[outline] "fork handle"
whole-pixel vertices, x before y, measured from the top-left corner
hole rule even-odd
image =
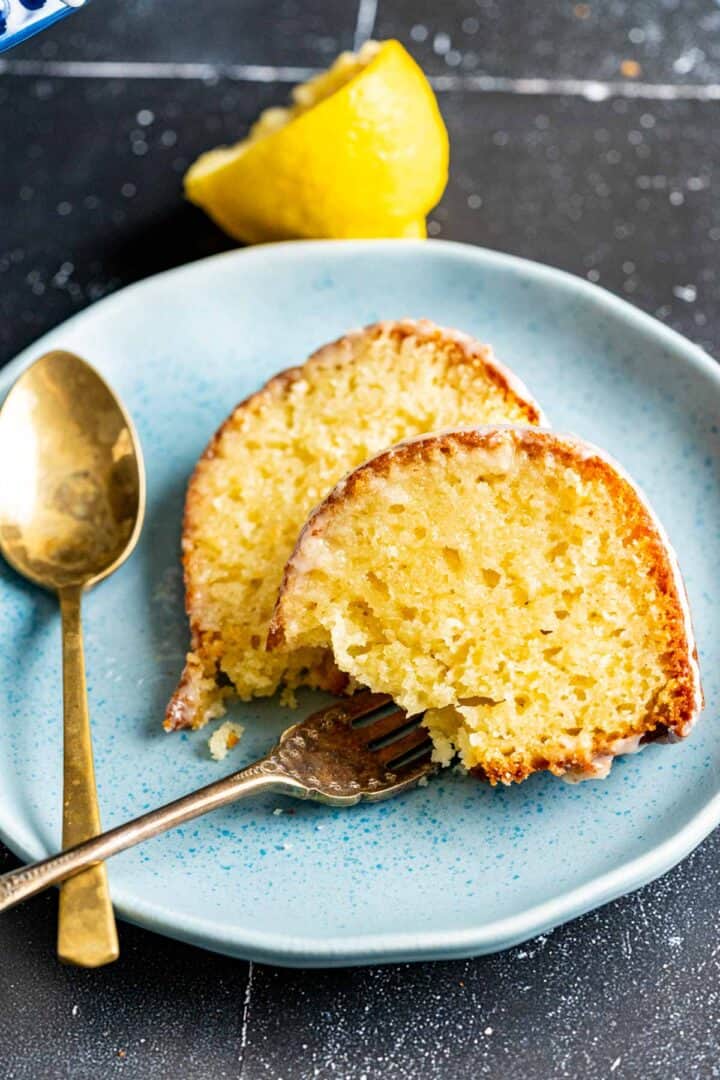
[[[272,759],[266,758],[242,770],[81,843],[75,845],[55,855],[0,876],[0,911],[6,910],[52,885],[58,884],[120,852],[214,809],[255,793],[271,790],[304,797],[307,791],[301,784],[280,772]]]

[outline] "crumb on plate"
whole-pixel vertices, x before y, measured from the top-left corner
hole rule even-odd
[[[212,758],[217,761],[222,761],[227,756],[228,752],[234,748],[240,740],[244,732],[244,726],[229,720],[222,723],[213,733],[207,741]]]

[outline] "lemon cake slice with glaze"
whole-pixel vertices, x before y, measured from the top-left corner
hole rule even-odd
[[[688,735],[702,703],[696,653],[684,589],[672,549],[652,512],[630,479],[604,454],[578,440],[528,428],[498,427],[428,435],[384,452],[343,479],[310,518],[287,566],[270,633],[270,648],[331,649],[337,666],[359,684],[390,695],[412,715],[425,711],[437,758],[446,762],[458,751],[465,767],[493,783],[520,781],[539,769],[574,778],[606,775],[613,757],[661,735]]]
[[[347,681],[324,648],[303,648],[290,655],[266,651],[267,634],[284,567],[309,513],[343,475],[382,449],[405,438],[445,426],[506,421],[534,424],[542,422],[541,411],[520,381],[493,359],[491,350],[468,337],[424,320],[380,323],[347,335],[315,353],[303,366],[283,372],[235,409],[211,442],[197,466],[188,488],[183,536],[186,606],[191,626],[191,648],[178,689],[167,708],[165,728],[198,727],[223,712],[223,701],[234,694],[243,699],[272,694],[282,682],[291,687],[303,683],[341,692]]]

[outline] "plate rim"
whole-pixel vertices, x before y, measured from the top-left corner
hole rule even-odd
[[[720,786],[691,819],[648,851],[579,886],[508,917],[461,930],[438,930],[340,935],[324,939],[229,927],[222,933],[215,921],[185,914],[179,916],[167,906],[142,900],[122,887],[110,887],[118,916],[141,927],[209,950],[244,959],[294,967],[331,967],[468,957],[507,949],[605,904],[652,881],[681,861],[720,823]],[[210,262],[244,260],[302,259],[330,250],[349,258],[358,251],[374,251],[382,258],[384,253],[445,254],[491,269],[507,270],[566,293],[607,312],[657,341],[720,388],[720,365],[700,346],[608,290],[559,268],[495,250],[454,241],[438,240],[387,240],[292,241],[231,250],[187,263],[137,281],[86,307],[47,332],[0,369],[0,397],[4,397],[16,376],[43,351],[58,346],[48,342],[93,311],[123,307],[129,295],[152,284],[193,275]],[[0,838],[17,856],[25,860],[41,858],[49,853],[41,846],[25,845],[12,828],[22,820],[8,815],[0,801]]]

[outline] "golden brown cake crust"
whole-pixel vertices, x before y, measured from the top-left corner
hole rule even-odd
[[[202,597],[193,579],[190,563],[194,537],[202,512],[202,497],[199,490],[204,472],[210,467],[226,432],[236,427],[244,414],[261,411],[268,402],[285,397],[293,384],[307,376],[310,371],[325,366],[336,367],[352,360],[361,341],[388,335],[400,341],[412,335],[421,343],[433,343],[444,350],[450,363],[469,366],[497,387],[506,399],[521,410],[528,424],[547,423],[542,411],[521,381],[508,369],[494,358],[491,348],[456,330],[442,328],[425,319],[416,320],[407,318],[395,321],[385,320],[348,333],[316,350],[303,365],[286,369],[273,377],[257,391],[238,404],[217,430],[198,462],[188,484],[182,528],[182,542],[186,613],[189,619],[191,642],[184,669],[177,687],[166,709],[164,728],[169,731],[197,726],[199,717],[216,701],[231,696],[232,688],[228,685],[218,694],[216,687],[222,671],[223,642],[217,631],[206,627],[203,617]],[[343,692],[348,678],[336,668],[329,656],[313,685],[333,693]]]
[[[500,767],[490,764],[472,769],[473,774],[494,784],[524,781],[533,772],[547,770],[557,775],[571,774],[578,779],[600,775],[598,767],[618,754],[631,752],[627,742],[634,741],[633,750],[655,739],[679,739],[688,735],[704,703],[698,668],[698,657],[684,583],[672,548],[660,524],[640,491],[620,467],[606,453],[572,436],[559,435],[543,430],[508,425],[437,433],[411,439],[374,457],[344,478],[311,515],[286,566],[268,637],[268,649],[281,647],[285,644],[284,596],[303,561],[303,547],[309,538],[321,536],[328,520],[357,489],[372,477],[387,477],[394,463],[427,460],[432,453],[453,454],[462,447],[499,447],[509,432],[530,459],[551,453],[561,462],[579,470],[584,477],[600,477],[629,524],[627,540],[645,540],[649,573],[666,602],[670,644],[665,660],[666,679],[677,687],[670,701],[648,703],[648,722],[642,733],[628,732],[619,719],[617,730],[596,741],[590,752],[550,758],[535,757],[531,762],[518,753],[517,761],[505,759]]]

